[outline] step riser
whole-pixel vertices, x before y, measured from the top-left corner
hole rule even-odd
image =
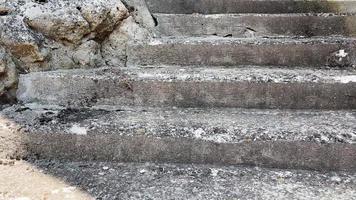
[[[163,36],[207,36],[211,35],[239,37],[268,36],[275,36],[279,35],[288,36],[329,36],[333,35],[356,36],[356,16],[312,16],[290,15],[210,15],[206,16],[202,15],[175,15],[155,14],[158,23],[157,30]]]
[[[128,77],[124,79],[118,78],[117,79],[111,78],[102,79],[73,77],[70,75],[62,77],[49,76],[45,73],[41,73],[34,75],[25,75],[21,76],[19,85],[18,98],[25,103],[36,102],[44,104],[75,105],[81,106],[104,105],[124,105],[147,106],[168,106],[191,107],[233,107],[256,108],[281,108],[304,109],[356,109],[356,82],[344,84],[340,83],[260,83],[238,82],[219,82],[209,81],[201,82],[179,81],[168,82],[162,81],[145,81],[135,80]]]
[[[165,139],[140,136],[136,137],[129,137],[110,135],[83,136],[64,134],[31,134],[27,136],[26,146],[31,155],[35,155],[39,158],[46,158],[79,161],[91,161],[89,160],[128,162],[161,162],[184,163],[210,164],[233,165],[253,165],[270,167],[308,169],[319,170],[341,170],[356,171],[356,145],[336,144],[323,145],[304,142],[295,143],[287,142],[250,142],[234,144],[221,144],[198,140],[180,139]]]
[[[128,57],[128,66],[152,65],[180,65],[187,66],[191,65],[202,66],[230,66],[245,65],[280,66],[291,66],[320,67],[328,65],[328,59],[332,53],[344,49],[349,55],[351,63],[356,64],[356,46],[355,42],[350,42],[345,44],[331,43],[320,43],[316,44],[306,43],[271,43],[253,44],[239,43],[235,41],[225,42],[220,42],[198,41],[196,42],[186,42],[151,44],[131,44],[128,49],[127,53]]]
[[[160,0],[146,0],[147,4],[151,12],[158,13],[171,13],[184,14],[199,13],[208,14],[231,13],[304,13],[315,12],[319,13],[324,12],[339,12],[343,13],[348,12],[356,12],[356,2],[352,1],[305,1],[301,0],[297,1],[273,0],[256,1],[234,0]]]

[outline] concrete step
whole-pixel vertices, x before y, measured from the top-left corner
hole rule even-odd
[[[270,68],[263,68],[248,66],[241,68],[191,68],[167,67],[158,68],[139,67],[135,68],[108,68],[88,70],[67,70],[47,72],[39,72],[27,74],[20,77],[17,96],[20,101],[27,103],[35,102],[43,104],[78,106],[109,105],[162,106],[195,107],[234,107],[257,108],[282,108],[305,109],[356,109],[356,76],[355,71],[341,70],[286,69]]]
[[[72,185],[82,189],[92,195],[96,199],[108,200],[119,199],[123,200],[144,199],[160,200],[175,199],[192,199],[196,200],[217,199],[230,199],[249,200],[254,199],[275,200],[296,199],[301,200],[352,199],[356,196],[355,177],[355,173],[333,172],[315,172],[300,170],[282,170],[258,168],[238,167],[226,167],[210,165],[195,165],[161,164],[146,163],[142,164],[132,163],[90,162],[67,162],[49,161],[41,160],[33,164],[46,173],[61,180],[65,180]]]
[[[211,14],[234,13],[311,13],[309,12],[318,13],[323,13],[334,12],[341,13],[356,12],[356,2],[352,0],[330,0],[326,1],[318,0],[312,0],[308,1],[302,0],[234,0],[146,0],[148,6],[151,12],[156,13],[165,13],[188,14],[194,13]]]
[[[191,37],[187,38],[167,38],[155,39],[146,43],[131,43],[127,50],[128,59],[127,66],[148,65],[180,65],[185,66],[189,65],[218,66],[253,65],[276,66],[309,66],[320,67],[328,65],[331,67],[336,67],[340,65],[345,65],[350,66],[356,64],[356,39],[352,38],[327,37],[319,38],[232,38],[210,37]]]
[[[232,165],[246,165],[287,168],[322,170],[341,170],[356,171],[356,111],[277,110],[239,109],[216,108],[206,109],[189,108],[183,109],[179,108],[119,107],[96,107],[89,109],[80,109],[40,107],[33,104],[25,106],[16,106],[3,110],[0,116],[9,122],[16,124],[15,130],[22,130],[22,143],[28,153],[27,157],[77,161],[91,161],[89,160],[128,162],[153,162],[186,163]]]
[[[207,36],[212,35],[238,37],[271,36],[304,36],[308,37],[313,36],[329,36],[333,35],[356,36],[356,15],[340,15],[328,13],[324,14],[214,14],[210,15],[192,14],[163,14],[157,13],[153,15],[157,20],[158,25],[157,29],[160,35],[165,36]]]

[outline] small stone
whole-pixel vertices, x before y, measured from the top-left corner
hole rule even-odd
[[[106,166],[105,167],[104,165],[103,170],[108,170],[110,168]]]
[[[216,177],[218,175],[219,171],[218,169],[211,169],[211,176]]]
[[[352,67],[353,65],[348,52],[346,51],[347,50],[341,49],[340,50],[333,53],[329,56],[328,61],[328,66],[332,68],[343,68]]]
[[[333,182],[339,183],[343,180],[338,176],[333,176],[333,178],[332,176],[330,180]]]

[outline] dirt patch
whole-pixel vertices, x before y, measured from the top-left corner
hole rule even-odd
[[[81,190],[76,187],[70,185],[61,180],[51,176],[45,174],[39,169],[24,161],[17,161],[12,164],[0,165],[0,187],[0,200],[58,200],[66,199],[69,200],[89,200],[94,199],[93,197]]]

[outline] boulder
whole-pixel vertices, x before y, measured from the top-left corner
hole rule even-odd
[[[30,67],[34,63],[40,64],[40,63],[45,61],[47,54],[48,53],[46,49],[41,47],[43,41],[43,37],[30,31],[23,22],[22,18],[19,16],[6,16],[0,18],[0,26],[2,27],[0,30],[0,44],[8,51],[17,59],[23,63],[23,69],[31,71]]]
[[[47,37],[65,44],[69,44],[80,45],[84,37],[95,38],[102,41],[106,36],[110,34],[121,21],[128,16],[128,11],[121,1],[113,0],[100,1],[94,0],[63,1],[65,0],[57,1],[53,0],[43,4],[31,3],[26,5],[27,9],[24,13],[26,23],[34,30],[41,33]]]
[[[100,51],[100,44],[92,40],[89,40],[78,47],[75,51],[72,56],[74,62],[79,68],[83,68],[96,67],[101,66],[101,61],[102,59]]]
[[[58,8],[52,4],[47,3],[42,5],[40,4],[30,4],[24,14],[25,16],[25,21],[30,28],[54,40],[64,43],[70,43],[77,44],[81,42],[82,38],[86,35],[90,33],[90,24],[84,19],[79,10],[75,8],[71,7],[66,7]]]
[[[0,103],[7,103],[15,100],[17,83],[18,81],[18,76],[15,63],[13,61],[9,54],[6,52],[4,48],[0,46]]]
[[[132,42],[146,40],[148,41],[152,37],[150,32],[147,29],[143,28],[137,24],[132,16],[130,16],[122,22],[120,26],[115,29],[111,35],[103,42],[102,47],[102,52],[103,58],[106,64],[110,66],[126,66],[126,50],[128,41]]]
[[[100,41],[104,40],[124,19],[128,17],[129,13],[125,6],[121,1],[113,0],[101,1],[97,1],[87,0],[87,3],[83,6],[77,5],[77,9],[80,10],[82,15],[86,20],[89,24],[95,38]]]

